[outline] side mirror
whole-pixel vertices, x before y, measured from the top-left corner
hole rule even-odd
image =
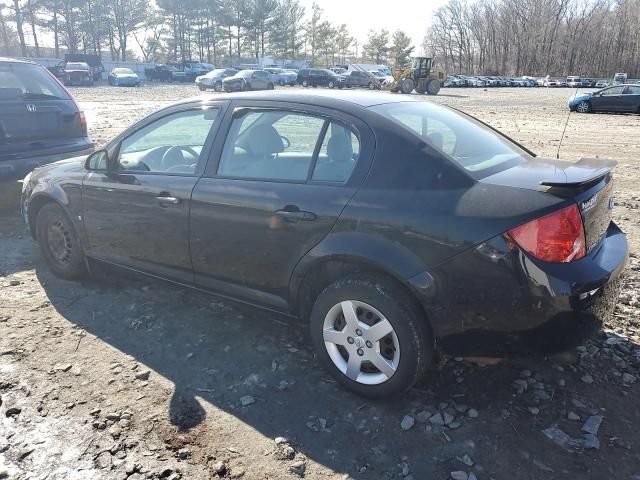
[[[109,160],[109,156],[107,150],[98,150],[87,157],[85,164],[85,169],[92,171],[115,171],[115,164]]]

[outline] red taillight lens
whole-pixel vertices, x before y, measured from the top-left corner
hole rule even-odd
[[[562,263],[578,260],[586,255],[585,235],[581,216],[577,205],[572,205],[512,229],[507,234],[509,238],[527,252],[539,259],[547,262]]]

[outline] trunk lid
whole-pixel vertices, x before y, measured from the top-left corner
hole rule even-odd
[[[72,139],[87,137],[86,127],[81,118],[81,114],[72,100],[20,100],[12,101],[0,100],[0,160],[8,158],[18,158],[32,155],[36,152],[67,143]]]
[[[537,157],[531,160],[482,179],[482,183],[535,190],[573,201],[578,205],[582,217],[586,238],[587,252],[591,251],[605,235],[611,221],[611,216],[613,205],[613,184],[612,171],[617,162],[597,159],[582,159],[575,163],[551,159]]]

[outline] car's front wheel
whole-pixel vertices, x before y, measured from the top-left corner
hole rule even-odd
[[[590,103],[587,101],[583,101],[576,105],[576,111],[579,113],[588,113],[591,109]]]
[[[328,286],[318,297],[313,307],[310,325],[312,342],[321,361],[337,381],[356,393],[364,396],[378,398],[402,393],[412,387],[420,377],[424,375],[433,355],[433,336],[425,318],[413,298],[392,280],[382,276],[357,274],[342,279]]]
[[[38,213],[36,221],[36,233],[40,250],[48,265],[55,275],[65,279],[74,279],[82,277],[87,273],[84,254],[73,225],[61,207],[53,202],[43,206]]]

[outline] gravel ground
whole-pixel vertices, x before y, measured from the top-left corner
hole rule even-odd
[[[0,217],[0,478],[75,479],[216,478],[407,479],[640,479],[640,410],[637,406],[640,380],[640,205],[640,115],[571,115],[560,154],[565,159],[600,156],[617,159],[615,219],[628,234],[632,253],[615,314],[599,335],[573,351],[559,356],[477,361],[442,357],[419,386],[403,398],[384,402],[365,401],[342,390],[317,366],[307,336],[304,324],[149,280],[104,272],[83,283],[66,282],[52,277],[12,209]],[[451,89],[430,100],[464,109],[542,155],[555,156],[567,116],[567,89]],[[89,117],[91,135],[100,145],[145,114],[175,100],[198,93],[188,85],[153,85],[134,89],[102,87],[72,90]]]

